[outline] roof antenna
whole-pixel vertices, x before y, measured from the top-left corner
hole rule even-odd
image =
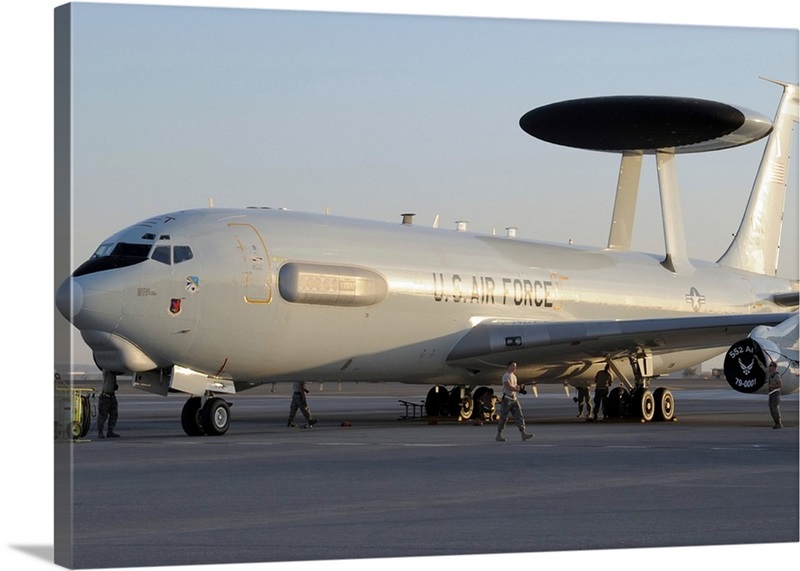
[[[210,197],[209,200],[209,208],[213,208],[214,206],[213,197]]]

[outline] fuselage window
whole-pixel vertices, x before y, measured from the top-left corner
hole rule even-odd
[[[188,246],[174,246],[173,255],[175,264],[192,259],[193,255],[191,248]]]
[[[170,246],[158,246],[155,247],[152,255],[152,259],[159,262],[169,265],[171,264]]]

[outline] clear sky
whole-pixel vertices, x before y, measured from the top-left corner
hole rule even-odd
[[[417,212],[417,224],[430,224],[438,213],[444,227],[468,219],[470,229],[482,233],[517,225],[520,237],[603,246],[607,240],[619,159],[618,155],[561,148],[533,139],[518,128],[519,117],[531,108],[564,99],[599,95],[632,94],[686,95],[738,104],[773,117],[781,88],[758,79],[759,75],[797,81],[797,31],[530,21],[496,19],[77,4],[73,13],[74,205],[76,264],[90,255],[101,240],[121,227],[169,210],[208,206],[270,206],[398,222],[401,212]],[[764,144],[682,158],[677,165],[691,256],[716,260],[737,228]],[[646,164],[633,248],[663,252],[656,176],[652,159]],[[787,237],[797,241],[797,215],[787,218]],[[797,211],[796,160],[789,209]],[[781,264],[781,270],[797,276],[796,250],[791,264]]]
[[[463,218],[478,233],[518,225],[521,238],[603,245],[607,239],[618,161],[617,156],[560,148],[532,139],[518,128],[518,117],[536,106],[568,98],[620,94],[686,95],[739,104],[772,117],[781,91],[757,76],[798,81],[797,8],[792,0],[763,0],[711,11],[697,0],[573,2],[410,0],[173,0],[199,9],[86,6],[77,10],[75,23],[74,268],[111,232],[154,214],[191,207],[263,205],[395,221],[403,211],[417,212],[417,224],[430,223],[438,213],[444,228]],[[60,1],[3,2],[0,17],[0,51],[3,55],[2,134],[4,145],[1,177],[6,225],[2,297],[5,303],[4,382],[9,389],[3,456],[26,468],[7,471],[5,486],[10,493],[0,561],[14,569],[50,569],[48,546],[52,546],[52,468],[50,407],[53,305],[52,158],[53,9]],[[682,158],[678,167],[690,254],[715,260],[724,250],[741,217],[763,145]],[[658,253],[663,250],[655,174],[645,163],[633,246]],[[798,160],[792,163],[781,274],[797,277]],[[777,546],[741,549],[729,546],[707,551],[729,569],[750,569],[785,552]],[[437,14],[445,17],[332,16],[210,10],[208,6]],[[570,554],[539,554],[531,565],[591,564],[603,569],[617,558]],[[625,556],[659,569],[697,556],[640,549]],[[659,23],[648,26],[556,23],[552,20]],[[348,562],[348,569],[369,569],[374,562]],[[319,566],[298,564],[291,569],[314,569]],[[491,558],[494,567],[510,560]]]

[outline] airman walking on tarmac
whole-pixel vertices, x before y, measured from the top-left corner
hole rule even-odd
[[[609,365],[606,365],[604,369],[598,371],[595,377],[595,387],[594,404],[593,419],[598,421],[598,413],[602,410],[603,419],[605,419],[607,412],[607,401],[609,389],[612,382],[612,378],[609,372]]]

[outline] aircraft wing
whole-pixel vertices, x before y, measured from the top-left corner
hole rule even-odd
[[[775,326],[789,318],[793,313],[761,314],[695,316],[630,320],[617,320],[542,322],[515,321],[488,319],[475,326],[454,346],[447,359],[449,364],[476,370],[482,370],[486,364],[503,365],[511,359],[526,364],[561,366],[571,364],[603,361],[608,357],[616,358],[634,354],[645,348],[654,355],[699,349],[726,348],[749,333],[758,325]]]

